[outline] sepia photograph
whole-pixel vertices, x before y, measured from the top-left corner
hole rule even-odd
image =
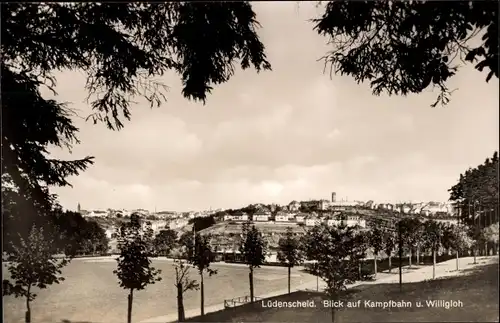
[[[498,1],[335,1],[183,1],[161,2],[8,2],[1,5],[1,90],[2,322],[15,323],[329,322],[499,322],[499,136]]]

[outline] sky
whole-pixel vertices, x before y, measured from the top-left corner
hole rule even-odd
[[[481,163],[499,147],[498,78],[485,83],[485,75],[466,65],[448,84],[450,88],[457,89],[447,107],[429,107],[438,94],[431,91],[405,97],[373,96],[368,84],[356,84],[350,76],[331,76],[323,72],[324,64],[318,60],[329,51],[327,39],[316,34],[308,20],[321,15],[321,9],[308,2],[261,2],[252,4],[262,27],[258,31],[273,69],[259,74],[253,70],[237,71],[230,81],[215,88],[205,104],[192,102],[182,97],[180,77],[174,74],[167,75],[161,80],[169,86],[168,101],[158,108],[151,109],[147,103],[140,101],[132,107],[132,118],[121,131],[110,131],[102,124],[94,124],[75,117],[81,142],[70,154],[57,148],[51,150],[52,156],[71,159],[94,156],[95,164],[82,174],[69,179],[73,187],[53,188],[64,208],[74,210],[81,204],[82,209],[137,209],[183,211],[241,207],[255,203],[288,203],[293,200],[328,199],[334,191],[338,199],[388,201],[392,202],[447,201],[449,196],[447,190],[457,182],[460,173]],[[83,117],[92,112],[85,100],[85,76],[80,72],[66,72],[57,73],[57,99],[66,102]]]

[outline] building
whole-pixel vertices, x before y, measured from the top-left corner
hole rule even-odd
[[[453,212],[453,208],[451,204],[449,203],[429,202],[423,209],[423,210],[426,215],[433,215],[437,213],[443,213],[452,214]]]
[[[342,225],[342,221],[339,217],[335,216],[331,216],[327,218],[326,221],[327,226],[340,226]]]
[[[167,221],[163,220],[158,220],[160,221],[148,221],[151,223],[151,227],[155,233],[156,232],[157,232],[168,227],[168,225]]]
[[[366,226],[366,220],[361,218],[360,216],[354,215],[348,215],[345,221],[345,225],[349,227],[358,226],[365,228]]]
[[[331,207],[331,202],[327,200],[320,200],[318,204],[319,211],[320,210],[326,210]]]
[[[278,222],[288,222],[289,220],[289,215],[287,213],[283,212],[278,212],[275,217],[275,221]]]
[[[86,216],[84,217],[98,217],[103,218],[108,216],[108,212],[103,210],[93,210],[84,215]],[[83,217],[83,214],[82,215]]]
[[[253,221],[262,222],[268,222],[271,215],[270,212],[258,212],[253,215]]]
[[[305,213],[300,213],[296,215],[295,216],[295,221],[298,223],[304,223],[306,218],[309,215]]]
[[[223,220],[225,221],[229,221],[233,220],[233,216],[229,214],[225,214]]]
[[[247,213],[243,212],[236,214],[233,216],[233,220],[236,221],[248,221],[249,219],[249,217]]]
[[[321,220],[316,216],[315,215],[311,215],[307,217],[306,217],[305,221],[305,225],[308,226],[313,226],[321,224]]]
[[[331,201],[332,203],[336,203],[336,192],[332,192],[331,195]]]
[[[361,206],[363,203],[358,201],[354,201],[340,200],[341,201],[331,202],[330,203],[330,208],[334,210],[345,210],[350,209],[357,206]]]
[[[259,211],[258,211],[253,214],[253,220],[255,221],[264,222],[269,221],[269,219],[271,216],[271,212],[267,211],[261,211],[263,210]]]
[[[458,219],[454,218],[449,218],[445,219],[434,219],[434,221],[445,224],[449,224],[458,225]]]

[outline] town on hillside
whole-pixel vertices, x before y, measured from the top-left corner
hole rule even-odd
[[[102,226],[110,240],[111,253],[116,252],[114,239],[116,230],[121,222],[129,219],[132,214],[138,215],[143,221],[151,226],[155,234],[167,229],[176,231],[179,236],[194,229],[203,234],[209,232],[212,238],[211,243],[218,253],[238,253],[237,247],[242,224],[249,221],[258,226],[272,250],[276,248],[280,237],[290,228],[298,234],[303,234],[310,228],[322,223],[328,226],[341,226],[356,227],[362,230],[369,229],[376,219],[412,215],[422,220],[433,219],[439,222],[457,223],[456,213],[453,204],[444,202],[421,202],[415,203],[407,202],[393,203],[369,201],[350,201],[346,198],[337,199],[337,193],[333,192],[330,200],[324,199],[301,201],[292,201],[286,205],[270,204],[270,205],[259,203],[236,209],[179,212],[167,211],[152,212],[144,209],[124,210],[84,210],[78,205],[78,211],[84,218],[91,218]],[[275,259],[275,254],[271,253],[270,257]]]

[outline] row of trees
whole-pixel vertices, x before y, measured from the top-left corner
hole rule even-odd
[[[377,272],[377,261],[380,252],[384,251],[389,259],[389,271],[391,267],[391,257],[396,249],[401,248],[404,253],[409,255],[410,265],[414,250],[419,264],[420,252],[429,252],[433,257],[433,279],[435,275],[436,255],[440,249],[448,252],[455,251],[457,255],[457,271],[459,254],[471,249],[477,250],[485,240],[493,243],[496,251],[498,243],[498,223],[486,228],[481,235],[483,240],[478,241],[469,235],[471,230],[461,225],[444,224],[434,221],[421,222],[414,218],[407,218],[397,222],[394,227],[384,226],[381,222],[367,231],[352,227],[330,227],[323,224],[314,227],[302,236],[297,236],[290,227],[278,243],[278,260],[288,268],[288,292],[291,292],[291,271],[294,266],[303,264],[305,260],[312,260],[315,264],[315,274],[327,283],[326,292],[332,300],[338,300],[346,286],[360,278],[359,268],[369,248],[373,251],[375,268],[374,276]],[[215,260],[215,252],[211,245],[209,235],[186,233],[178,238],[174,230],[164,230],[155,236],[149,222],[142,223],[138,215],[131,215],[131,222],[124,222],[117,232],[119,253],[117,268],[114,272],[118,279],[121,287],[128,290],[128,307],[127,312],[128,322],[132,322],[132,308],[134,292],[142,290],[149,285],[161,280],[161,271],[152,267],[152,257],[169,254],[176,247],[178,258],[174,261],[179,321],[185,320],[183,296],[187,290],[201,290],[201,314],[204,315],[204,277],[214,275],[217,271],[209,267]],[[4,280],[4,293],[26,298],[26,322],[31,322],[30,303],[37,297],[33,292],[33,287],[43,288],[62,281],[61,269],[69,262],[69,256],[55,257],[52,241],[46,239],[42,230],[33,225],[28,238],[13,246],[15,257],[8,265],[11,280]],[[249,267],[249,276],[250,302],[255,300],[253,278],[255,270],[265,263],[268,247],[261,232],[248,222],[243,225],[240,250],[244,263]],[[199,276],[199,282],[189,276],[189,268],[195,268]],[[398,245],[398,228],[400,231],[402,244]]]
[[[459,253],[480,247],[480,241],[475,240],[468,234],[470,230],[464,226],[437,222],[432,220],[422,222],[414,218],[407,218],[397,222],[394,227],[374,226],[370,231],[363,231],[353,227],[329,227],[323,224],[315,226],[300,238],[294,236],[291,229],[279,243],[279,259],[288,265],[290,274],[290,269],[294,266],[302,263],[304,259],[311,260],[315,263],[315,273],[325,281],[326,285],[325,292],[331,300],[339,300],[347,285],[361,279],[360,267],[368,249],[373,250],[375,270],[374,275],[377,271],[377,256],[382,250],[389,256],[389,264],[393,252],[397,250],[402,253],[408,254],[411,266],[412,251],[416,250],[417,258],[417,263],[420,263],[419,255],[421,251],[427,252],[433,256],[433,280],[435,277],[436,257],[440,249],[447,252],[455,251],[457,256],[457,271]],[[483,236],[498,246],[498,223],[485,230]],[[335,318],[335,308],[332,308],[332,323]],[[290,275],[288,281],[288,289],[290,293]]]

